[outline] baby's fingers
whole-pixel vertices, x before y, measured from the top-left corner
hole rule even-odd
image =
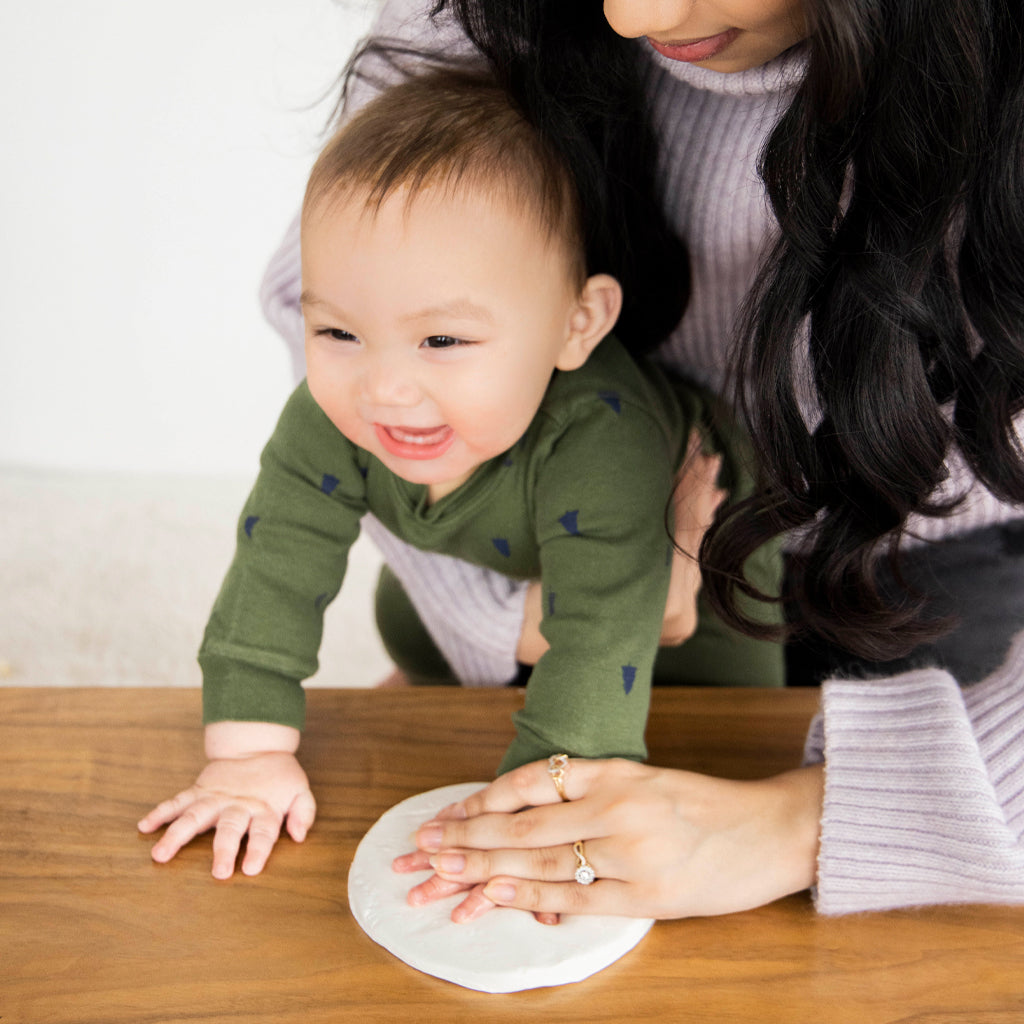
[[[281,820],[268,811],[254,815],[248,825],[248,842],[241,869],[246,876],[259,875],[269,858],[270,854],[280,835]],[[233,827],[229,840],[225,843],[226,850],[230,853],[231,863],[228,867],[228,875],[238,850],[241,836],[235,836]],[[214,842],[215,858],[216,862],[217,841],[221,833],[221,826],[218,826],[217,837]]]
[[[287,825],[288,833],[295,842],[303,842],[315,819],[317,810],[315,798],[309,790],[305,790],[296,797],[287,813]]]
[[[442,879],[435,874],[425,881],[411,888],[407,895],[407,901],[410,906],[421,906],[451,896],[469,889],[469,885],[463,882]]]
[[[412,873],[431,869],[430,859],[431,855],[427,851],[416,851],[398,856],[392,861],[392,870],[398,873]]]
[[[160,864],[171,860],[180,849],[198,835],[210,829],[217,822],[220,812],[220,807],[216,801],[207,798],[195,800],[178,813],[174,818],[164,834],[154,845],[151,851],[152,859]]]
[[[174,798],[163,801],[151,810],[138,822],[137,827],[139,831],[148,834],[177,818],[187,806],[194,802],[197,797],[193,788],[179,792]]]

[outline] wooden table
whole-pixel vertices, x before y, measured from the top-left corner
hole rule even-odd
[[[311,690],[303,755],[321,811],[305,845],[282,841],[263,876],[218,882],[210,876],[210,837],[199,838],[169,865],[155,866],[133,823],[155,802],[191,782],[202,757],[197,690],[0,690],[0,1022],[6,1024],[88,1024],[358,1022],[625,1021],[990,1024],[1024,1021],[1024,909],[948,908],[825,919],[815,915],[806,894],[724,918],[659,923],[634,951],[580,985],[488,996],[413,971],[369,940],[349,916],[345,878],[356,844],[373,821],[395,802],[425,789],[484,776],[511,737],[510,715],[522,697],[518,692]],[[657,691],[648,738],[654,762],[740,778],[768,774],[795,764],[816,697],[812,691]]]

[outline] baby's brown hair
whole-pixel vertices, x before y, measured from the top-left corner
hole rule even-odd
[[[388,197],[404,187],[410,203],[423,188],[436,188],[454,196],[462,186],[498,198],[535,221],[540,231],[565,251],[571,280],[581,288],[587,276],[585,246],[580,205],[572,175],[557,152],[515,107],[506,92],[482,71],[446,68],[414,75],[385,90],[346,122],[323,149],[310,174],[303,206],[303,219],[324,201],[366,191],[368,208],[378,208]]]

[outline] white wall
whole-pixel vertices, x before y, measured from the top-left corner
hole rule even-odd
[[[332,102],[321,100],[374,14],[374,0],[176,0],[172,5],[123,0],[0,0],[0,465],[61,469],[250,476],[292,380],[284,345],[262,319],[256,293],[263,267],[300,201],[302,188]]]

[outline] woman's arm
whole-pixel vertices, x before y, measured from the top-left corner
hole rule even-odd
[[[1001,668],[980,682],[962,691],[947,672],[927,668],[884,680],[858,681],[831,680],[823,686],[824,730],[813,756],[826,758],[828,769],[823,812],[817,905],[823,913],[842,913],[918,905],[973,902],[1024,903],[1024,633],[1017,638]]]
[[[397,861],[399,871],[432,866],[443,881],[456,880],[477,886],[456,911],[458,920],[472,919],[496,904],[553,912],[604,912],[665,917],[727,912],[766,902],[814,883],[817,909],[827,915],[946,903],[1024,904],[1024,634],[1020,635],[1000,670],[963,692],[946,672],[928,668],[888,679],[828,681],[823,687],[823,712],[808,738],[806,768],[754,783],[739,783],[622,762],[572,761],[566,785],[570,803],[559,802],[543,761],[515,770],[419,829],[417,852]],[[606,885],[581,886],[572,881],[574,838],[583,838],[588,859]]]

